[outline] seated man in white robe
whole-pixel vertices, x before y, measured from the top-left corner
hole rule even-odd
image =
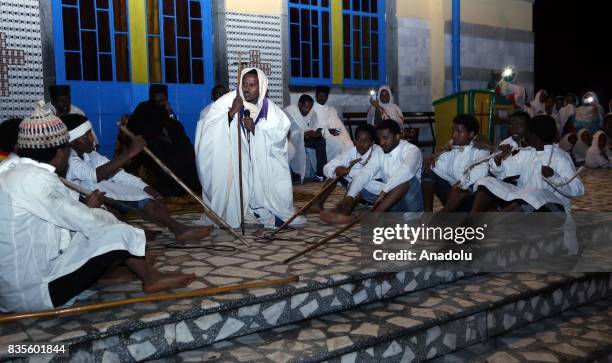
[[[354,146],[350,136],[339,116],[337,110],[333,107],[326,104],[329,97],[330,88],[326,86],[319,86],[316,90],[316,101],[314,105],[314,110],[317,116],[318,127],[322,129],[322,134],[326,141],[326,149],[328,161],[332,159]]]
[[[510,136],[500,142],[499,148],[505,150],[510,151],[520,148],[524,143],[524,139],[526,136],[528,131],[527,126],[531,118],[527,112],[521,111],[517,111],[510,115],[511,128],[509,132]]]
[[[406,141],[401,139],[401,131],[398,124],[392,120],[384,120],[377,126],[377,135],[381,150],[373,152],[372,156],[363,169],[353,179],[346,196],[338,207],[333,210],[322,210],[321,219],[329,224],[348,223],[353,219],[352,213],[360,197],[373,204],[371,212],[406,212],[419,213],[423,212],[423,201],[420,181],[422,168],[422,155],[418,147]],[[372,182],[379,173],[384,184],[380,194],[374,194],[368,191],[365,187],[368,183]]]
[[[17,156],[0,163],[0,277],[0,311],[10,312],[34,311],[62,306],[88,288],[110,267],[117,263],[123,263],[142,281],[144,292],[154,292],[188,286],[195,276],[178,273],[161,273],[144,257],[146,239],[143,231],[118,221],[112,214],[100,208],[100,193],[95,191],[81,203],[76,195],[63,185],[59,177],[66,174],[70,154],[68,129],[58,118],[43,111],[42,102],[32,116],[21,123],[18,138]]]
[[[290,134],[289,138],[291,143],[295,149],[295,155],[290,161],[290,165],[293,171],[300,175],[300,182],[304,179],[306,172],[307,155],[305,149],[311,149],[315,151],[316,159],[316,168],[314,180],[320,182],[324,180],[323,167],[327,163],[326,142],[323,136],[323,129],[318,126],[316,114],[313,110],[314,100],[309,95],[303,94],[300,98],[297,105],[290,105],[285,108],[285,112],[288,116],[291,122]]]
[[[203,188],[203,198],[210,203],[211,208],[231,226],[237,229],[241,223],[238,145],[240,129],[243,197],[243,204],[246,222],[262,223],[266,228],[280,225],[294,214],[292,184],[287,155],[290,122],[283,110],[266,97],[268,79],[261,70],[254,68],[246,68],[241,73],[238,92],[233,91],[223,96],[213,104],[205,119],[197,159],[201,164],[199,177]],[[303,224],[306,219],[299,217],[294,221],[294,225]],[[240,115],[242,119],[242,124],[237,123]]]
[[[376,130],[371,124],[357,127],[355,136],[354,147],[346,151],[326,164],[324,168],[325,176],[328,178],[322,187],[322,191],[331,183],[335,183],[336,178],[340,177],[338,182],[347,189],[355,176],[359,174],[368,163],[374,153],[378,153],[382,152],[381,148],[375,144],[376,138]],[[384,186],[381,175],[379,172],[370,182],[365,185],[365,190],[374,195],[380,194]],[[332,186],[309,208],[308,212],[319,212],[324,209],[324,204],[327,199],[333,192],[336,186]]]
[[[541,115],[531,119],[528,126],[529,130],[525,142],[530,146],[513,155],[506,150],[490,161],[490,170],[494,177],[484,177],[476,183],[477,189],[472,212],[483,212],[500,210],[506,212],[526,211],[524,212],[540,211],[569,212],[571,208],[570,198],[579,197],[584,194],[584,187],[579,178],[575,177],[576,171],[569,155],[555,144],[556,132],[556,122],[551,116]],[[512,175],[520,175],[516,186],[511,184],[502,182],[501,179]]]
[[[139,178],[124,171],[122,167],[135,157],[140,154],[146,144],[142,136],[137,136],[126,150],[111,160],[100,154],[95,149],[95,144],[91,130],[91,124],[86,117],[75,114],[62,115],[61,120],[67,125],[70,136],[71,153],[67,178],[88,190],[101,190],[108,197],[120,202],[127,207],[119,211],[123,213],[129,212],[128,208],[139,209],[152,219],[167,227],[175,236],[175,240],[181,242],[201,239],[210,235],[210,229],[205,227],[191,227],[179,222],[171,217],[163,202],[163,198],[159,192],[145,183]]]
[[[452,149],[440,155],[437,159],[431,156],[425,159],[421,182],[423,194],[424,212],[433,212],[433,199],[435,194],[444,206],[441,212],[470,211],[473,198],[473,185],[480,179],[488,174],[488,161],[481,162],[489,156],[489,151],[480,149],[472,142],[478,134],[480,129],[478,122],[474,116],[467,114],[459,114],[453,121],[452,141],[453,145]]]

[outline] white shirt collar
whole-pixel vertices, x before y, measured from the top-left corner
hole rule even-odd
[[[40,167],[54,173],[56,169],[55,167],[49,164],[45,163],[41,163],[29,158],[24,157],[20,157],[19,159],[19,163],[26,164],[28,164]]]

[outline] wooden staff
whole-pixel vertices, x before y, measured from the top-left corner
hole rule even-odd
[[[64,308],[59,308],[36,312],[8,314],[0,315],[0,323],[7,323],[25,319],[62,316],[70,314],[84,313],[121,306],[138,303],[162,301],[190,298],[201,296],[206,296],[248,289],[274,286],[283,285],[299,281],[299,276],[291,276],[291,277],[266,281],[261,281],[230,285],[225,286],[178,292],[165,294],[147,295],[139,297],[89,304]]]
[[[104,204],[107,204],[116,208],[120,210],[125,209],[134,212],[144,219],[152,222],[162,228],[167,229],[168,228],[153,218],[147,215],[139,209],[133,208],[121,202],[111,198],[104,196],[102,198]],[[84,196],[87,196],[93,192],[87,190],[72,182],[64,178],[59,179],[69,188],[75,191]]]
[[[238,146],[239,180],[239,186],[240,208],[240,220],[241,230],[243,237],[245,234],[245,221],[244,200],[243,181],[242,177],[243,173],[242,168],[242,132],[241,128],[242,124],[242,111],[238,110],[237,121]],[[240,98],[241,72],[241,53],[239,53],[237,72],[236,95]]]
[[[197,195],[181,180],[146,146],[142,150],[157,163],[160,168],[182,187],[187,193],[200,203],[204,210],[204,213],[215,223],[227,231],[234,237],[242,242],[248,247],[250,247],[249,243],[238,234],[219,216]],[[132,139],[135,138],[134,134],[122,124],[119,129]]]
[[[304,250],[284,260],[282,264],[286,264],[295,259],[310,252],[311,251],[316,249],[320,247],[328,242],[332,239],[338,236],[362,220],[368,212],[361,215],[338,231],[327,237],[317,243],[312,245]]]
[[[328,191],[344,177],[338,176],[330,183],[326,186],[317,194],[305,205],[296,212],[292,217],[282,224],[279,228],[272,232],[269,236],[265,237],[266,240],[272,240],[275,235],[285,228],[294,220],[301,214],[313,205],[322,195]],[[362,159],[360,158],[350,161],[348,168],[349,172],[354,165]]]

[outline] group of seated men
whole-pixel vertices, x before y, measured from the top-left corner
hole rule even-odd
[[[314,149],[316,159],[315,178],[326,181],[324,187],[335,181],[347,189],[346,196],[332,209],[324,209],[332,188],[310,209],[328,223],[347,223],[355,218],[354,208],[361,202],[371,205],[371,211],[414,213],[433,210],[433,196],[438,196],[446,211],[501,211],[570,210],[570,198],[582,196],[584,189],[569,155],[557,145],[555,120],[545,115],[532,117],[522,112],[512,114],[511,136],[502,142],[495,154],[490,155],[490,147],[479,141],[479,124],[473,116],[462,114],[453,119],[452,138],[441,153],[424,158],[418,147],[403,139],[401,111],[389,105],[392,99],[390,89],[381,88],[377,101],[372,101],[371,124],[359,127],[352,143],[334,108],[328,105],[329,88],[319,86],[315,97],[301,96],[297,106],[288,106],[284,113],[266,97],[267,78],[258,69],[245,69],[238,92],[228,93],[218,86],[213,91],[213,104],[202,112],[194,148],[168,102],[167,87],[152,84],[148,101],[140,103],[127,122],[127,127],[137,135],[111,160],[95,151],[96,136],[91,122],[70,103],[69,88],[62,86],[53,88],[51,105],[39,104],[31,116],[17,122],[2,122],[2,149],[11,154],[0,166],[0,311],[26,311],[63,306],[90,286],[111,266],[123,263],[143,281],[143,289],[148,292],[188,286],[195,276],[178,273],[162,273],[155,268],[153,258],[144,258],[146,241],[151,238],[143,231],[123,223],[113,214],[101,207],[107,197],[120,201],[126,208],[119,213],[135,208],[167,227],[178,241],[199,240],[210,235],[211,227],[187,226],[170,217],[161,197],[177,194],[175,185],[141,154],[145,144],[195,192],[201,190],[216,212],[224,217],[228,215],[228,195],[235,192],[233,185],[236,156],[233,146],[235,121],[241,118],[243,151],[245,160],[246,206],[259,223],[277,225],[293,213],[290,170],[304,178],[305,166],[294,160],[299,157],[308,158],[305,149]],[[155,186],[125,171],[137,164],[148,168]],[[93,192],[80,196],[63,185],[61,178],[66,178]],[[13,128],[12,141],[4,131]],[[295,150],[290,158],[290,144]]]

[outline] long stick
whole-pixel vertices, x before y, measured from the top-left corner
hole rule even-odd
[[[330,183],[326,186],[318,193],[306,204],[302,207],[290,218],[268,236],[265,238],[268,240],[272,240],[275,235],[285,228],[294,220],[301,214],[309,208],[324,194],[328,191],[341,180],[344,176],[338,176]],[[348,167],[349,172],[354,165],[361,160],[361,157],[350,162]]]
[[[140,209],[133,208],[128,205],[114,199],[104,196],[102,198],[104,204],[107,204],[121,210],[121,209],[125,209],[134,212],[144,219],[148,220],[165,229],[169,229],[158,221],[142,212]],[[68,188],[72,189],[80,194],[84,196],[88,196],[91,192],[72,182],[64,178],[59,178]]]
[[[248,247],[250,247],[249,243],[237,233],[231,229],[231,227],[219,216],[197,195],[181,180],[152,152],[146,147],[144,147],[143,151],[156,162],[160,168],[182,187],[192,197],[203,207],[204,213],[215,223],[224,229],[234,237],[242,242]],[[119,127],[125,134],[131,138],[135,138],[134,134],[123,125]]]
[[[243,237],[245,234],[245,222],[244,199],[243,182],[242,175],[243,177],[242,166],[242,136],[241,132],[242,120],[242,113],[239,109],[237,120],[238,145],[239,181],[240,210],[241,224],[241,230]],[[238,65],[237,70],[237,82],[236,93],[239,98],[240,96],[240,86],[241,60],[241,56],[239,55]]]
[[[284,260],[282,264],[286,264],[293,260],[306,254],[313,250],[317,249],[328,242],[332,239],[338,236],[362,220],[367,213],[364,213],[338,231],[329,236],[325,238],[319,242],[292,256]]]
[[[70,314],[84,313],[94,311],[132,304],[147,302],[163,301],[170,300],[190,298],[201,296],[208,296],[221,293],[232,292],[240,290],[282,285],[299,281],[299,276],[291,276],[291,277],[266,281],[253,282],[201,289],[189,291],[184,291],[166,294],[146,295],[145,296],[104,302],[64,308],[52,309],[38,312],[9,314],[0,315],[0,323],[6,323],[26,319],[63,316]]]

